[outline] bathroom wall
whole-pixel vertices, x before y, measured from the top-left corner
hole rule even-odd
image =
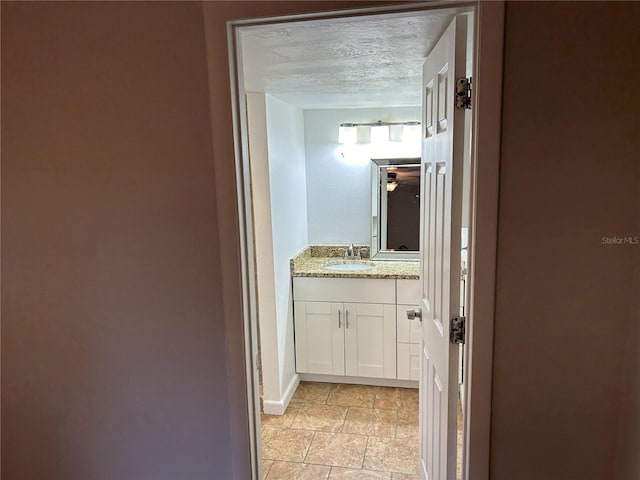
[[[263,406],[266,413],[281,414],[296,385],[295,362],[293,331],[293,309],[289,262],[290,258],[308,244],[307,229],[305,157],[302,110],[263,93],[247,93],[247,102],[249,149],[250,155],[256,276],[258,284],[257,294],[263,390]]]
[[[353,145],[338,145],[339,124],[345,122],[400,121],[420,120],[420,107],[393,107],[370,109],[321,109],[304,111],[305,144],[307,177],[307,202],[308,234],[309,244],[344,244],[348,243],[369,244],[371,240],[370,226],[371,222],[371,182],[370,178],[371,158],[419,156],[420,148],[419,144],[411,148],[396,142],[391,142],[385,146],[374,146],[364,143]],[[359,142],[369,141],[360,130]]]
[[[293,305],[289,261],[292,256],[308,245],[307,222],[307,192],[304,135],[304,123],[302,110],[267,94],[266,99],[266,108],[272,229],[273,237],[274,280],[275,284],[278,345],[278,357],[280,388],[280,397],[292,394],[296,386],[291,384],[295,378],[295,359],[293,329]]]

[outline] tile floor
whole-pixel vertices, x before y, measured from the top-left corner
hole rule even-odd
[[[418,479],[418,389],[413,389],[337,384],[302,382],[295,393],[285,414],[281,416],[262,415],[262,446],[264,479],[269,480],[382,480],[401,480]]]

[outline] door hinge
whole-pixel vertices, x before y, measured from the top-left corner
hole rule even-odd
[[[471,96],[472,78],[471,77],[467,78],[460,78],[456,80],[456,109],[471,109]]]
[[[450,342],[453,344],[465,344],[465,331],[466,317],[462,316],[453,318],[450,323]]]

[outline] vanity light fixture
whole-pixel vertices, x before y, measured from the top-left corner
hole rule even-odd
[[[339,130],[338,143],[343,144],[353,144],[357,143],[357,126],[353,124],[340,124]]]
[[[412,144],[419,144],[422,132],[419,122],[415,122],[415,124],[407,124],[403,125],[402,135],[402,139],[403,143]]]
[[[419,121],[395,122],[390,122],[376,121],[378,122],[354,123],[341,123],[339,129],[338,142],[342,144],[353,144],[357,143],[357,126],[370,127],[371,131],[371,143],[379,144],[389,142],[390,126],[403,126],[403,131],[402,135],[404,143],[410,138],[415,141],[413,137],[417,134],[418,139],[421,131]]]
[[[390,130],[389,125],[377,125],[371,127],[370,136],[371,134],[371,144],[381,144],[389,142],[389,138]]]

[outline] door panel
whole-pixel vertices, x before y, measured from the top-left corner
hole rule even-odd
[[[296,372],[305,373],[344,375],[344,331],[342,323],[342,304],[336,303],[294,301],[296,346]]]
[[[458,346],[449,343],[450,318],[458,315],[460,299],[459,288],[460,242],[464,132],[464,111],[455,109],[455,79],[464,75],[466,52],[466,18],[462,16],[454,19],[429,55],[423,69],[424,101],[423,121],[422,180],[421,264],[422,308],[420,359],[420,437],[421,475],[428,480],[454,480],[456,475],[457,381]]]
[[[351,304],[345,304],[345,340],[346,362],[346,374],[352,376],[360,376],[376,378],[396,378],[396,313],[394,305],[380,304]]]

